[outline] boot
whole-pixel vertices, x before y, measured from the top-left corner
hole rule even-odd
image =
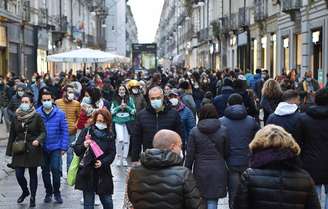
[[[22,203],[25,199],[27,197],[30,195],[29,191],[25,191],[27,192],[23,192],[21,196],[17,199],[17,203]]]
[[[30,208],[35,207],[36,206],[35,201],[35,196],[32,197],[31,195],[30,202]]]

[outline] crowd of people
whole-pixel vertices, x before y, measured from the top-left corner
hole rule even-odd
[[[82,202],[85,209],[92,209],[97,203],[97,194],[104,209],[118,208],[113,206],[113,178],[111,166],[124,167],[131,167],[128,177],[124,209],[160,209],[165,208],[216,209],[220,198],[228,196],[230,209],[258,208],[290,208],[319,209],[323,188],[326,194],[324,208],[328,209],[328,155],[326,151],[328,147],[328,87],[320,86],[309,70],[302,78],[294,69],[273,79],[269,75],[267,71],[258,69],[254,74],[236,69],[227,69],[213,73],[208,70],[198,69],[190,70],[182,69],[160,70],[151,74],[120,69],[104,69],[98,68],[94,73],[76,72],[61,73],[56,76],[34,74],[31,80],[8,73],[7,77],[0,77],[0,111],[1,123],[5,123],[9,136],[6,155],[12,156],[12,162],[7,165],[15,170],[17,181],[22,191],[16,203],[21,203],[30,195],[30,207],[36,207],[35,199],[38,183],[38,167],[41,167],[45,192],[44,203],[64,203],[61,195],[62,159],[66,153],[67,172],[76,156],[79,160],[74,188],[83,192]],[[29,188],[24,175],[26,168],[30,175]]]

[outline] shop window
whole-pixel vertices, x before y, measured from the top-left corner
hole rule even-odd
[[[283,39],[283,73],[284,71],[287,75],[288,74],[290,70],[289,65],[289,56],[290,50],[289,43],[289,39],[288,37]]]
[[[313,72],[314,78],[317,79],[318,79],[318,75],[319,71],[323,69],[323,65],[322,52],[323,52],[322,47],[322,28],[315,30],[312,31],[312,52],[311,61],[311,65]]]

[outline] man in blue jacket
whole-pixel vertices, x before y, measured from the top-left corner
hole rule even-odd
[[[46,203],[50,203],[52,200],[52,195],[54,195],[55,201],[57,203],[62,204],[63,202],[60,192],[60,185],[62,170],[62,155],[68,150],[69,144],[68,136],[69,136],[68,128],[68,124],[66,118],[65,113],[53,105],[53,97],[49,91],[44,91],[41,98],[42,106],[36,110],[41,116],[44,122],[47,132],[47,136],[45,140],[43,145],[44,153],[44,164],[42,167],[42,175],[46,191],[46,195],[44,201]],[[52,174],[52,184],[51,180],[50,173]]]
[[[229,144],[229,156],[227,162],[229,169],[228,189],[229,193],[229,205],[230,209],[234,208],[233,205],[233,200],[236,194],[240,181],[242,173],[248,168],[249,164],[249,157],[250,153],[249,148],[249,144],[252,140],[254,136],[259,129],[259,126],[254,118],[248,115],[246,108],[243,103],[243,98],[240,94],[234,93],[229,97],[228,102],[228,106],[225,110],[224,115],[220,120],[221,124],[227,128],[228,133],[230,141]]]
[[[181,95],[178,90],[179,89],[172,89],[170,93],[169,94],[169,100],[173,108],[179,113],[183,127],[183,138],[182,136],[183,144],[183,150],[185,150],[186,146],[188,143],[189,135],[192,128],[196,126],[196,121],[192,111],[183,103],[181,99]]]

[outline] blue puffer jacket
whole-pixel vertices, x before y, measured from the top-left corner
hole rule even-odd
[[[249,161],[249,155],[250,153],[248,145],[252,140],[257,131],[258,131],[259,127],[256,121],[253,117],[248,116],[246,109],[243,105],[234,105],[226,108],[224,115],[226,115],[220,119],[221,124],[227,128],[230,141],[229,149],[229,153],[228,164],[230,168],[235,166],[247,168]]]
[[[178,109],[177,110],[180,116],[182,124],[183,124],[183,129],[184,127],[183,134],[183,141],[186,146],[188,143],[189,135],[192,128],[196,126],[196,123],[195,118],[192,111],[186,106],[182,103],[180,103],[180,105]]]
[[[213,103],[216,108],[216,109],[218,113],[219,117],[222,117],[226,108],[228,99],[230,96],[230,95],[234,93],[234,91],[232,87],[228,86],[224,86],[221,91],[221,95],[215,97]]]
[[[68,124],[67,122],[65,113],[59,109],[55,106],[54,106],[52,111],[48,117],[44,111],[43,112],[42,105],[41,107],[37,109],[37,111],[40,115],[44,122],[46,128],[47,134],[47,136],[44,142],[44,150],[48,152],[59,150],[67,151],[69,146],[69,137]]]

